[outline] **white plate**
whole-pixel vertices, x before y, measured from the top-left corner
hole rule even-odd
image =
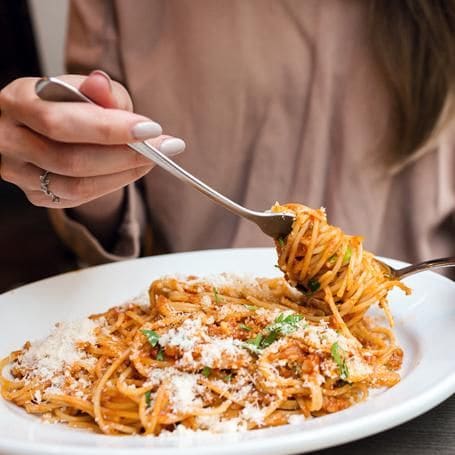
[[[405,353],[401,382],[391,389],[375,393],[366,401],[341,412],[307,421],[301,424],[227,435],[197,435],[193,437],[161,439],[138,437],[115,437],[93,434],[59,425],[45,424],[39,419],[0,399],[0,454],[85,454],[110,455],[143,454],[255,454],[259,455],[300,453],[344,443],[382,431],[404,422],[432,408],[455,392],[455,283],[436,274],[427,272],[405,280],[413,289],[413,295],[407,298],[395,290],[390,297],[396,324],[395,332]],[[270,249],[242,249],[238,250],[216,250],[159,256],[101,266],[48,279],[0,295],[0,357],[21,346],[25,340],[40,338],[47,334],[55,322],[75,319],[105,310],[139,294],[152,280],[165,274],[182,273],[204,275],[222,272],[247,272],[257,276],[275,276],[276,253]],[[401,265],[396,261],[390,261],[391,265]]]

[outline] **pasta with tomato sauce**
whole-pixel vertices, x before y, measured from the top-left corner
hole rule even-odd
[[[79,321],[58,324],[50,335],[43,340],[26,344],[0,362],[0,388],[4,398],[45,419],[112,435],[130,434],[163,435],[185,431],[223,432],[248,430],[292,423],[342,410],[366,399],[370,388],[390,387],[398,383],[403,354],[390,328],[375,325],[365,314],[371,304],[378,303],[391,319],[387,304],[387,292],[393,285],[408,291],[401,283],[392,281],[376,267],[373,255],[363,251],[361,238],[346,235],[328,224],[323,210],[312,210],[296,204],[273,207],[275,211],[289,210],[297,215],[291,233],[285,238],[277,240],[278,264],[285,274],[284,278],[248,278],[225,274],[203,278],[191,276],[184,278],[164,277],[154,281],[149,288],[146,302],[133,301]]]

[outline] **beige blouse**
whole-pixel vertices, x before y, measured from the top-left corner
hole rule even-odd
[[[433,145],[416,152],[414,156],[392,168],[385,165],[384,148],[390,136],[390,100],[374,63],[367,35],[365,3],[360,0],[96,0],[76,0],[72,2],[68,43],[68,67],[71,72],[86,73],[99,67],[127,86],[135,103],[135,110],[159,122],[167,132],[186,139],[187,151],[175,159],[191,172],[234,200],[252,209],[265,210],[275,202],[300,202],[312,207],[326,206],[330,223],[338,225],[348,233],[364,235],[366,248],[383,255],[411,261],[455,254],[455,122],[451,123]],[[252,224],[230,214],[159,168],[155,168],[136,187],[129,187],[127,208],[114,251],[105,251],[87,229],[70,219],[60,210],[52,210],[51,217],[59,236],[86,262],[91,264],[139,256],[144,232],[140,214],[145,214],[154,232],[154,250],[175,252],[210,248],[271,246],[271,241]]]

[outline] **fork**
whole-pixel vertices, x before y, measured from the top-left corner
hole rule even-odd
[[[434,259],[410,265],[403,268],[398,269],[394,268],[380,260],[376,258],[375,259],[383,269],[386,275],[388,275],[391,279],[400,280],[408,276],[421,272],[432,269],[448,267],[455,267],[455,257],[448,257],[444,258]]]
[[[287,213],[257,212],[244,207],[224,196],[188,172],[163,154],[157,149],[144,141],[126,144],[131,148],[150,159],[174,176],[206,195],[210,199],[233,213],[254,223],[267,235],[273,238],[285,237],[290,233],[295,215]],[[37,95],[43,100],[52,101],[86,102],[96,104],[91,100],[71,85],[57,78],[47,77],[39,80],[36,84],[35,90]],[[455,266],[455,256],[427,261],[405,267],[401,269],[396,269],[377,259],[387,275],[394,279],[401,279],[412,274],[435,268]]]
[[[244,218],[254,223],[267,235],[275,239],[288,234],[291,230],[295,215],[287,213],[273,213],[268,211],[262,212],[254,211],[244,207],[224,196],[194,176],[167,157],[156,148],[144,141],[127,144],[129,147],[150,159],[171,174],[204,194],[213,201],[235,214]],[[87,103],[95,104],[91,99],[87,97],[74,87],[57,78],[51,77],[41,79],[36,83],[35,90],[36,94],[43,100],[52,101],[89,102]]]

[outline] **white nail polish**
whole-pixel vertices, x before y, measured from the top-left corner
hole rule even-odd
[[[162,135],[162,130],[161,126],[157,123],[152,121],[141,122],[136,124],[132,129],[132,134],[134,138],[139,140],[143,140],[156,137]]]
[[[159,149],[160,151],[168,156],[171,156],[176,155],[184,151],[184,150],[186,146],[185,142],[181,139],[177,138],[166,138],[160,145]]]

